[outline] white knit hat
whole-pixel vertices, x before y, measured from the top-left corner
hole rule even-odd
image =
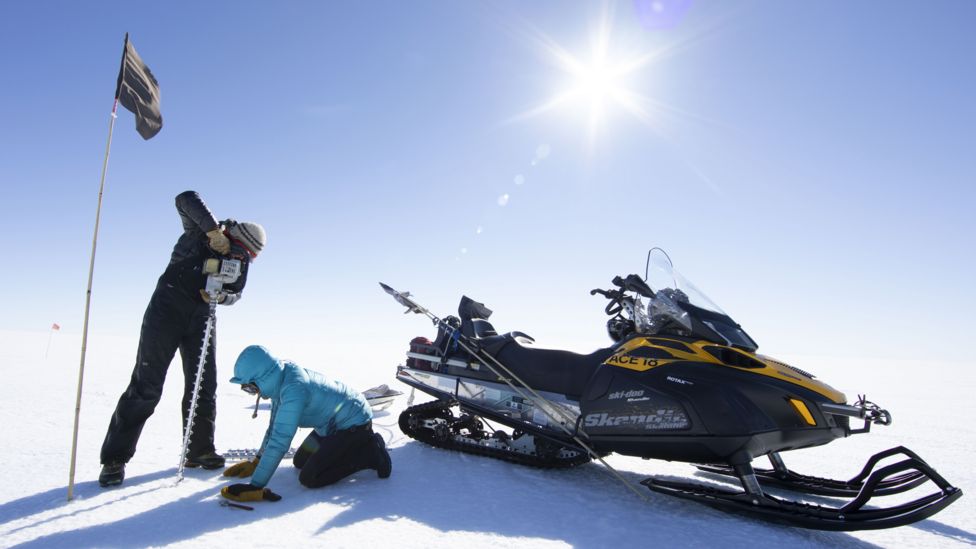
[[[266,234],[264,228],[259,224],[247,222],[241,222],[239,223],[231,223],[227,230],[229,236],[244,246],[253,256],[257,256],[262,250],[266,242]]]

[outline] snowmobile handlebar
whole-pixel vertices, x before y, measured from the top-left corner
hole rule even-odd
[[[654,291],[648,286],[640,276],[632,274],[624,278],[616,276],[612,279],[612,283],[617,286],[620,290],[612,290],[594,289],[589,292],[592,295],[600,294],[610,300],[605,309],[606,314],[612,316],[621,312],[623,308],[623,303],[629,299],[626,295],[626,291],[632,291],[642,296],[649,298],[654,298]]]
[[[617,276],[612,280],[613,284],[619,287],[625,291],[633,291],[644,297],[650,298],[654,298],[654,292],[644,281],[639,275],[632,274],[624,278]]]
[[[625,297],[625,292],[618,290],[612,290],[594,289],[590,291],[590,295],[595,295],[599,294],[610,300],[605,309],[606,314],[610,316],[618,314],[622,309],[622,301]]]

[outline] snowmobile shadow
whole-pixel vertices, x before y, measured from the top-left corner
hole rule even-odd
[[[459,531],[478,532],[499,536],[556,540],[578,547],[678,546],[711,546],[721,539],[723,546],[774,547],[778,549],[793,542],[805,546],[814,545],[861,548],[877,547],[844,533],[803,530],[746,519],[704,507],[699,504],[656,495],[639,484],[648,474],[617,470],[648,499],[643,501],[611,476],[601,465],[589,464],[570,470],[543,470],[513,465],[495,460],[431,448],[420,443],[412,442],[390,449],[394,472],[388,481],[365,477],[360,473],[325,490],[326,501],[346,508],[320,526],[317,533],[367,520],[405,518],[443,532]],[[593,528],[580,528],[580,524],[592,524]]]
[[[976,534],[968,531],[953,527],[932,519],[928,519],[911,525],[912,527],[957,541],[976,546]]]
[[[103,488],[95,481],[75,483],[74,489],[75,501],[67,501],[67,485],[17,499],[0,504],[0,519],[5,522],[26,518],[38,513],[55,510],[61,508],[66,512],[8,532],[13,532],[34,527],[41,524],[94,509],[104,505],[114,503],[156,489],[156,485],[134,493],[128,493],[119,499],[115,499],[90,507],[79,509],[78,504],[83,501],[95,499],[98,495],[109,493],[118,488]],[[125,487],[153,482],[174,474],[172,471],[161,471],[127,478],[124,483]]]

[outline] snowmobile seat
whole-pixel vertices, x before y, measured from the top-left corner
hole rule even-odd
[[[476,338],[483,338],[498,335],[491,323],[485,319],[476,318],[471,320],[471,326],[472,336]]]
[[[613,348],[600,349],[589,354],[585,355],[562,350],[525,347],[516,333],[482,339],[483,348],[534,390],[558,393],[576,400],[580,398],[589,380],[600,366],[613,352]]]

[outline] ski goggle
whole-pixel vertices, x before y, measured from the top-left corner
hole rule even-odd
[[[252,383],[242,384],[241,386],[241,390],[250,395],[257,395],[259,392],[259,388],[255,383],[251,382]]]

